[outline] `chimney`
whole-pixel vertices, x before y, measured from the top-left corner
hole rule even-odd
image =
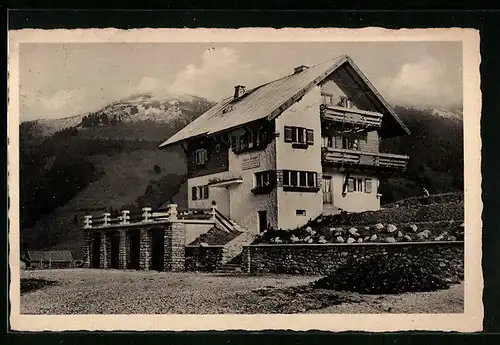
[[[241,97],[245,92],[245,86],[241,85],[238,85],[233,88],[235,89],[234,96],[234,100],[235,100]]]
[[[301,72],[309,68],[310,67],[305,65],[301,65],[299,66],[294,68],[294,74],[300,73]]]

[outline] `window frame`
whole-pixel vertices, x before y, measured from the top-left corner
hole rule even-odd
[[[197,165],[203,165],[207,163],[208,161],[208,150],[205,148],[199,148],[194,151],[194,164]]]
[[[294,170],[283,170],[283,179],[282,183],[284,191],[294,191],[315,192],[319,191],[318,182],[317,183],[318,173],[312,171]]]
[[[369,194],[373,190],[372,179],[373,178],[359,177],[349,177],[348,181],[347,190],[348,193],[365,193]],[[366,190],[366,181],[370,181],[371,186],[369,191]]]
[[[310,145],[314,145],[314,129],[307,128],[303,127],[293,126],[284,126],[284,141],[287,143],[292,143],[292,148],[306,148]]]

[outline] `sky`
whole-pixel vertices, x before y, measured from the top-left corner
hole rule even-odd
[[[190,94],[216,101],[233,93],[235,85],[244,85],[250,88],[292,73],[294,67],[301,65],[313,65],[346,54],[352,58],[372,83],[390,103],[411,106],[444,108],[462,105],[462,48],[460,42],[296,42],[256,43],[218,43],[23,43],[20,48],[20,113],[21,121],[43,118],[48,119],[66,117],[97,110],[110,103],[138,93],[150,92],[160,97]]]

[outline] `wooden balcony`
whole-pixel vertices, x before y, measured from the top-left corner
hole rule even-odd
[[[382,122],[383,114],[376,112],[366,111],[357,109],[341,107],[323,103],[320,106],[320,112],[323,122],[332,123],[340,123],[355,126],[360,126],[369,129],[377,129],[381,128]]]
[[[357,150],[342,149],[323,147],[322,156],[322,161],[324,164],[343,167],[352,166],[350,167],[365,168],[372,168],[376,170],[384,170],[405,171],[409,157],[405,155],[382,153],[377,153],[365,152]]]

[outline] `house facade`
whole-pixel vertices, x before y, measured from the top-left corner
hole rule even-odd
[[[188,175],[188,208],[209,208],[215,202],[219,212],[244,230],[257,233],[269,228],[289,230],[299,227],[322,214],[334,214],[342,210],[357,212],[380,209],[379,181],[382,176],[403,171],[408,161],[408,156],[379,152],[380,139],[410,134],[408,130],[384,99],[368,80],[350,57],[344,56],[310,67],[300,65],[289,75],[247,91],[244,86],[236,85],[233,95],[223,100],[162,144],[161,148],[179,144],[186,154]]]

